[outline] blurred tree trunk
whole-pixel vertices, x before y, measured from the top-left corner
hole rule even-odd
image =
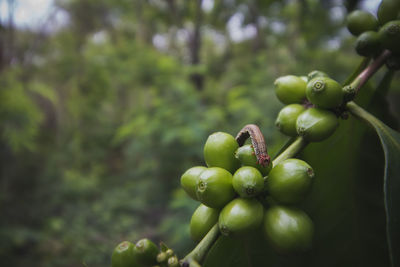
[[[133,1],[136,13],[137,23],[138,24],[137,31],[137,39],[144,43],[145,44],[152,44],[152,36],[148,23],[149,23],[144,17],[143,13],[145,8],[144,5],[146,4],[145,1],[141,0],[135,0]]]
[[[304,19],[306,15],[306,1],[304,0],[297,0],[297,9],[295,12],[295,16],[293,19],[297,22],[292,25],[292,30],[290,38],[291,40],[288,45],[292,56],[296,61],[298,58],[298,52],[299,48],[298,46],[298,42],[302,35],[303,26],[304,22]]]
[[[248,6],[251,18],[252,23],[254,26],[256,31],[256,35],[254,39],[253,40],[253,51],[256,52],[262,49],[266,48],[265,41],[264,43],[264,38],[259,19],[260,17],[258,7],[255,1],[251,1]]]
[[[8,55],[7,59],[7,63],[10,64],[11,64],[13,58],[14,50],[14,16],[15,4],[15,0],[8,0],[8,25],[7,24],[8,32],[8,37],[6,43],[7,41],[6,51]]]
[[[13,57],[14,51],[14,16],[15,4],[15,0],[7,0],[7,6],[8,10],[7,19],[7,25],[0,25],[0,72],[7,66],[11,64]]]
[[[182,55],[180,52],[179,46],[177,42],[177,37],[178,29],[182,28],[182,17],[179,12],[176,5],[176,1],[174,0],[166,0],[168,5],[169,11],[170,19],[172,23],[170,30],[170,36],[169,34],[170,41],[169,48],[181,59],[182,59]]]
[[[200,59],[201,41],[202,43],[201,36],[201,28],[203,20],[202,0],[196,0],[195,14],[194,21],[194,29],[192,33],[189,38],[190,63],[194,66],[200,64]],[[198,90],[203,90],[204,77],[201,73],[192,73],[190,78],[195,86]]]
[[[2,24],[1,26],[0,24],[0,72],[2,72],[3,68],[4,68],[6,59],[5,58],[5,39],[6,31]]]

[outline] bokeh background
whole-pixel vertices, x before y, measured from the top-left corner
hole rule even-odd
[[[163,240],[181,256],[193,248],[188,229],[191,214],[198,205],[179,188],[180,175],[188,168],[195,165],[203,165],[202,148],[208,135],[216,131],[224,131],[235,135],[245,124],[254,123],[259,125],[265,136],[272,155],[288,140],[274,126],[275,117],[282,106],[275,97],[273,83],[277,77],[289,74],[304,75],[315,69],[322,70],[342,83],[362,59],[353,51],[354,39],[344,27],[345,15],[356,7],[375,12],[380,1],[254,0],[1,0],[0,5],[0,261],[2,266],[109,266],[112,250],[120,241],[148,237],[157,242]],[[397,74],[387,98],[392,114],[400,114],[400,82]]]

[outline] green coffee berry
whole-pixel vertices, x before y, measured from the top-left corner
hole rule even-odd
[[[133,252],[133,248],[134,246],[131,242],[127,241],[123,241],[125,242],[122,242],[114,249],[111,260],[111,266],[114,267],[138,267],[140,266]]]
[[[306,90],[306,95],[309,101],[318,107],[327,108],[333,108],[339,106],[343,100],[343,96],[342,87],[339,83],[332,79],[328,77],[317,77],[308,82]]]
[[[335,114],[330,111],[317,108],[310,108],[303,112],[297,119],[296,124],[296,128],[299,135],[304,137],[307,141],[316,142],[321,141],[329,137],[334,132],[338,125],[338,120]]]
[[[168,258],[172,257],[174,255],[174,251],[171,249],[167,249],[165,252]]]
[[[313,170],[310,165],[303,161],[298,159],[287,159],[277,165],[273,168],[268,176],[267,181],[267,185],[268,191],[274,199],[280,203],[289,204],[293,204],[303,200],[305,196],[308,192],[311,186],[313,180],[314,174]]]
[[[376,18],[370,13],[365,11],[360,10],[356,10],[352,12],[347,16],[347,27],[350,32],[354,35],[357,36],[366,31],[376,31],[378,28],[378,22]]]
[[[179,261],[177,257],[175,256],[171,257],[170,257],[167,262],[168,265],[166,266],[171,267],[179,267],[180,265],[179,266]]]
[[[375,55],[379,53],[381,49],[381,44],[380,37],[378,33],[374,31],[367,31],[358,36],[358,37],[356,41],[355,49],[356,51],[359,55],[367,57]]]
[[[157,246],[150,240],[146,238],[139,240],[133,248],[133,252],[138,262],[142,265],[146,265],[150,266],[156,264],[157,262],[157,256],[159,252],[159,250]]]
[[[180,181],[181,185],[184,190],[192,199],[197,200],[196,192],[196,188],[197,182],[201,173],[202,172],[208,168],[201,166],[196,166],[189,169],[181,176],[181,180]]]
[[[400,20],[394,20],[396,21],[391,21],[382,26],[380,30],[379,31],[379,35],[381,40],[382,46],[383,47],[395,53],[400,53]]]
[[[273,206],[265,212],[263,224],[264,231],[266,238],[279,252],[284,253],[305,251],[311,248],[314,230],[313,223],[306,213],[298,209],[281,206]]]
[[[390,21],[395,20],[399,18],[400,12],[400,1],[396,0],[382,0],[379,6],[377,13],[378,20],[381,25],[383,25]]]
[[[261,203],[254,199],[236,198],[227,204],[222,210],[219,217],[219,225],[221,233],[225,235],[238,235],[246,233],[259,227],[262,221],[263,217],[263,207]]]
[[[264,185],[264,180],[261,174],[256,168],[248,166],[239,168],[234,174],[232,181],[233,187],[238,194],[242,197],[246,198],[247,197],[253,197],[257,195],[263,191]]]
[[[206,163],[208,167],[218,167],[223,168],[227,170],[232,173],[237,169],[240,165],[239,161],[235,158],[234,154],[239,146],[234,137],[227,133],[222,132],[218,132],[210,135],[208,138],[204,147],[204,156]]]
[[[308,77],[306,76],[300,76],[300,77],[303,81],[308,82]]]
[[[298,116],[304,111],[305,111],[305,107],[299,104],[290,104],[281,109],[279,113],[275,122],[275,124],[282,133],[287,135],[290,136],[297,136],[296,125],[296,121]]]
[[[234,198],[235,194],[232,184],[232,175],[227,170],[217,167],[211,167],[201,173],[196,188],[196,192],[198,200],[208,207],[215,208],[221,208],[231,200]]]
[[[302,103],[305,98],[305,94],[306,82],[301,78],[297,76],[292,75],[283,76],[276,79],[274,83],[275,85],[275,91],[278,98],[281,102],[285,104],[298,103]]]
[[[261,173],[264,177],[268,174],[272,167],[272,161],[265,167],[259,164],[258,164],[254,149],[251,145],[245,145],[238,148],[235,153],[235,157],[241,162],[242,166],[249,166],[257,168]]]
[[[217,209],[210,208],[202,204],[200,204],[200,206],[196,209],[191,218],[190,225],[190,234],[192,239],[197,242],[203,239],[203,238],[215,224],[216,222],[217,224],[219,214],[219,210]]]
[[[307,76],[308,78],[307,82],[317,77],[329,77],[328,74],[327,74],[324,72],[316,70],[313,70],[315,71],[311,71]]]
[[[168,259],[168,257],[166,253],[167,252],[161,252],[157,255],[156,259],[158,263],[166,263]]]

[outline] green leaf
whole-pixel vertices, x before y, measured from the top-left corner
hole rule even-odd
[[[351,113],[357,117],[369,123],[375,130],[379,137],[384,152],[385,158],[384,185],[384,190],[387,230],[387,238],[392,266],[399,266],[400,262],[400,256],[398,252],[400,251],[400,211],[399,207],[400,201],[400,133],[396,132],[372,115],[353,102],[349,102],[347,106]]]

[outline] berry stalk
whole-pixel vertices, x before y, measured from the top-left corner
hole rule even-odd
[[[198,262],[202,262],[205,256],[220,234],[218,224],[215,224],[211,229],[195,248],[187,255],[185,257],[182,261],[182,266],[192,267],[197,266],[198,266]]]
[[[350,87],[355,89],[355,94],[357,94],[360,89],[369,79],[371,77],[383,66],[386,61],[391,55],[392,53],[388,50],[386,50],[378,57],[366,68],[351,82]]]
[[[273,166],[275,166],[284,160],[290,158],[292,158],[298,154],[308,143],[303,137],[298,137],[296,140],[281,153],[273,160]]]
[[[351,114],[359,119],[363,120],[369,124],[371,125],[371,122],[375,122],[373,123],[377,124],[381,123],[377,119],[362,108],[352,101],[349,101],[346,106],[348,110]]]

